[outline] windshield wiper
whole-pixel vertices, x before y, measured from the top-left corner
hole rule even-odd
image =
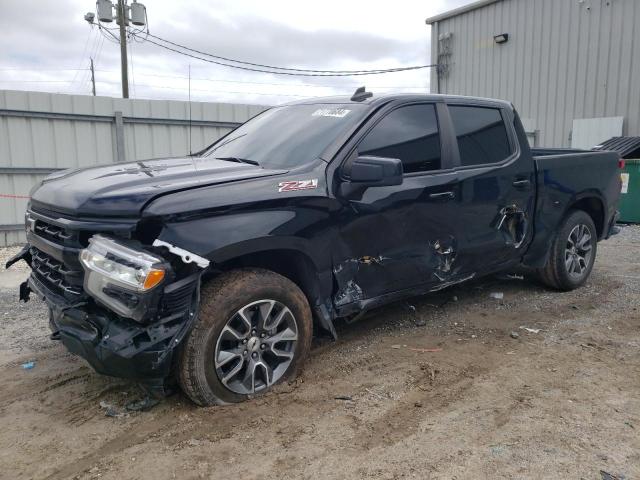
[[[214,144],[213,148],[207,152],[206,153],[207,156],[211,155],[214,152],[218,149],[234,141],[247,135],[246,133],[239,135],[229,139],[227,139],[223,141],[218,145],[219,144]]]
[[[257,166],[261,166],[258,162],[254,160],[241,158],[237,157],[215,157],[216,159],[226,161],[230,161],[238,163],[243,163]]]

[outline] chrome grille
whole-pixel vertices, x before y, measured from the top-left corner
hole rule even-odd
[[[55,292],[66,297],[80,297],[83,293],[82,287],[83,271],[69,268],[32,246],[30,250],[32,261],[32,269],[34,274],[46,287]]]
[[[34,223],[33,229],[34,233],[44,238],[59,244],[66,244],[69,240],[73,240],[77,238],[77,234],[74,232],[70,232],[59,226],[51,224],[37,218]]]

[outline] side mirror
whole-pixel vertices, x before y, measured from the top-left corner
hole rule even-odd
[[[403,178],[403,167],[400,159],[371,156],[359,156],[352,161],[350,175],[350,181],[352,184],[364,187],[375,186],[389,186],[402,184]]]

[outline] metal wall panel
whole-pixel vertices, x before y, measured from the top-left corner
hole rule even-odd
[[[452,33],[449,74],[438,80],[435,68],[431,73],[432,91],[442,93],[500,98],[513,102],[521,115],[534,121],[539,132],[537,140],[540,146],[570,147],[573,119],[624,116],[624,135],[640,136],[640,10],[640,0],[504,0],[435,22],[432,26],[432,62],[436,63],[438,35]],[[501,33],[509,33],[509,41],[501,45],[494,43],[493,36]]]
[[[115,112],[122,112],[123,121],[124,159],[137,160],[189,154],[189,141],[191,137],[191,151],[197,151],[229,132],[234,127],[264,110],[266,106],[214,103],[188,102],[126,99],[20,91],[0,90],[0,246],[24,241],[24,236],[17,226],[22,224],[30,189],[47,174],[46,170],[88,166],[116,162],[119,158],[116,130]],[[193,124],[190,136],[188,123],[190,107]],[[37,173],[28,169],[40,169]]]
[[[573,121],[571,144],[571,148],[585,149],[589,149],[613,137],[618,137],[622,136],[623,124],[623,117],[605,117],[601,118],[575,119]]]

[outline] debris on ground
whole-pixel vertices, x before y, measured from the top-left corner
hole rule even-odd
[[[418,318],[417,320],[416,318],[415,325],[418,326],[426,326],[427,322],[426,323],[426,319],[422,318]]]
[[[502,292],[493,292],[488,296],[493,299],[500,300],[504,298],[504,293]]]
[[[435,378],[437,373],[439,373],[439,370],[438,370],[431,365],[427,363],[420,365],[420,369],[425,372],[428,372],[429,377],[429,381],[432,386],[435,381]]]
[[[498,276],[499,279],[512,280],[524,280],[524,276],[523,275],[515,274],[505,274],[507,275],[502,275]]]
[[[407,309],[408,310],[414,313],[416,313],[416,307],[413,305],[407,302],[405,302],[405,306]]]
[[[510,334],[511,338],[516,339],[518,339],[520,335],[517,332],[513,331]]]
[[[535,329],[522,326],[519,327],[519,328],[528,332],[529,333],[537,334],[542,330],[540,329]]]
[[[353,400],[352,396],[345,395],[341,395],[339,396],[335,396],[334,399],[336,400],[349,401],[353,401]]]
[[[414,407],[418,408],[422,408],[423,406],[422,402],[418,402],[420,401],[414,403]]]
[[[490,448],[492,455],[501,455],[503,452],[504,454],[505,449],[503,446],[499,445],[492,445]]]
[[[30,362],[26,362],[21,365],[24,370],[30,370],[34,368],[35,366],[35,362],[33,361],[28,361]]]
[[[100,401],[99,405],[104,411],[105,409],[105,416],[113,418],[120,418],[125,416],[128,415],[124,412],[119,411],[115,406],[104,401]]]
[[[603,480],[625,480],[626,478],[625,476],[621,474],[615,475],[607,472],[603,470],[600,470],[601,478]]]
[[[418,352],[423,353],[430,353],[441,352],[442,350],[442,348],[418,348],[408,347],[409,350]]]
[[[133,412],[138,412],[147,411],[159,404],[161,400],[152,397],[148,395],[138,401],[133,401],[127,404],[126,407],[127,410]]]

